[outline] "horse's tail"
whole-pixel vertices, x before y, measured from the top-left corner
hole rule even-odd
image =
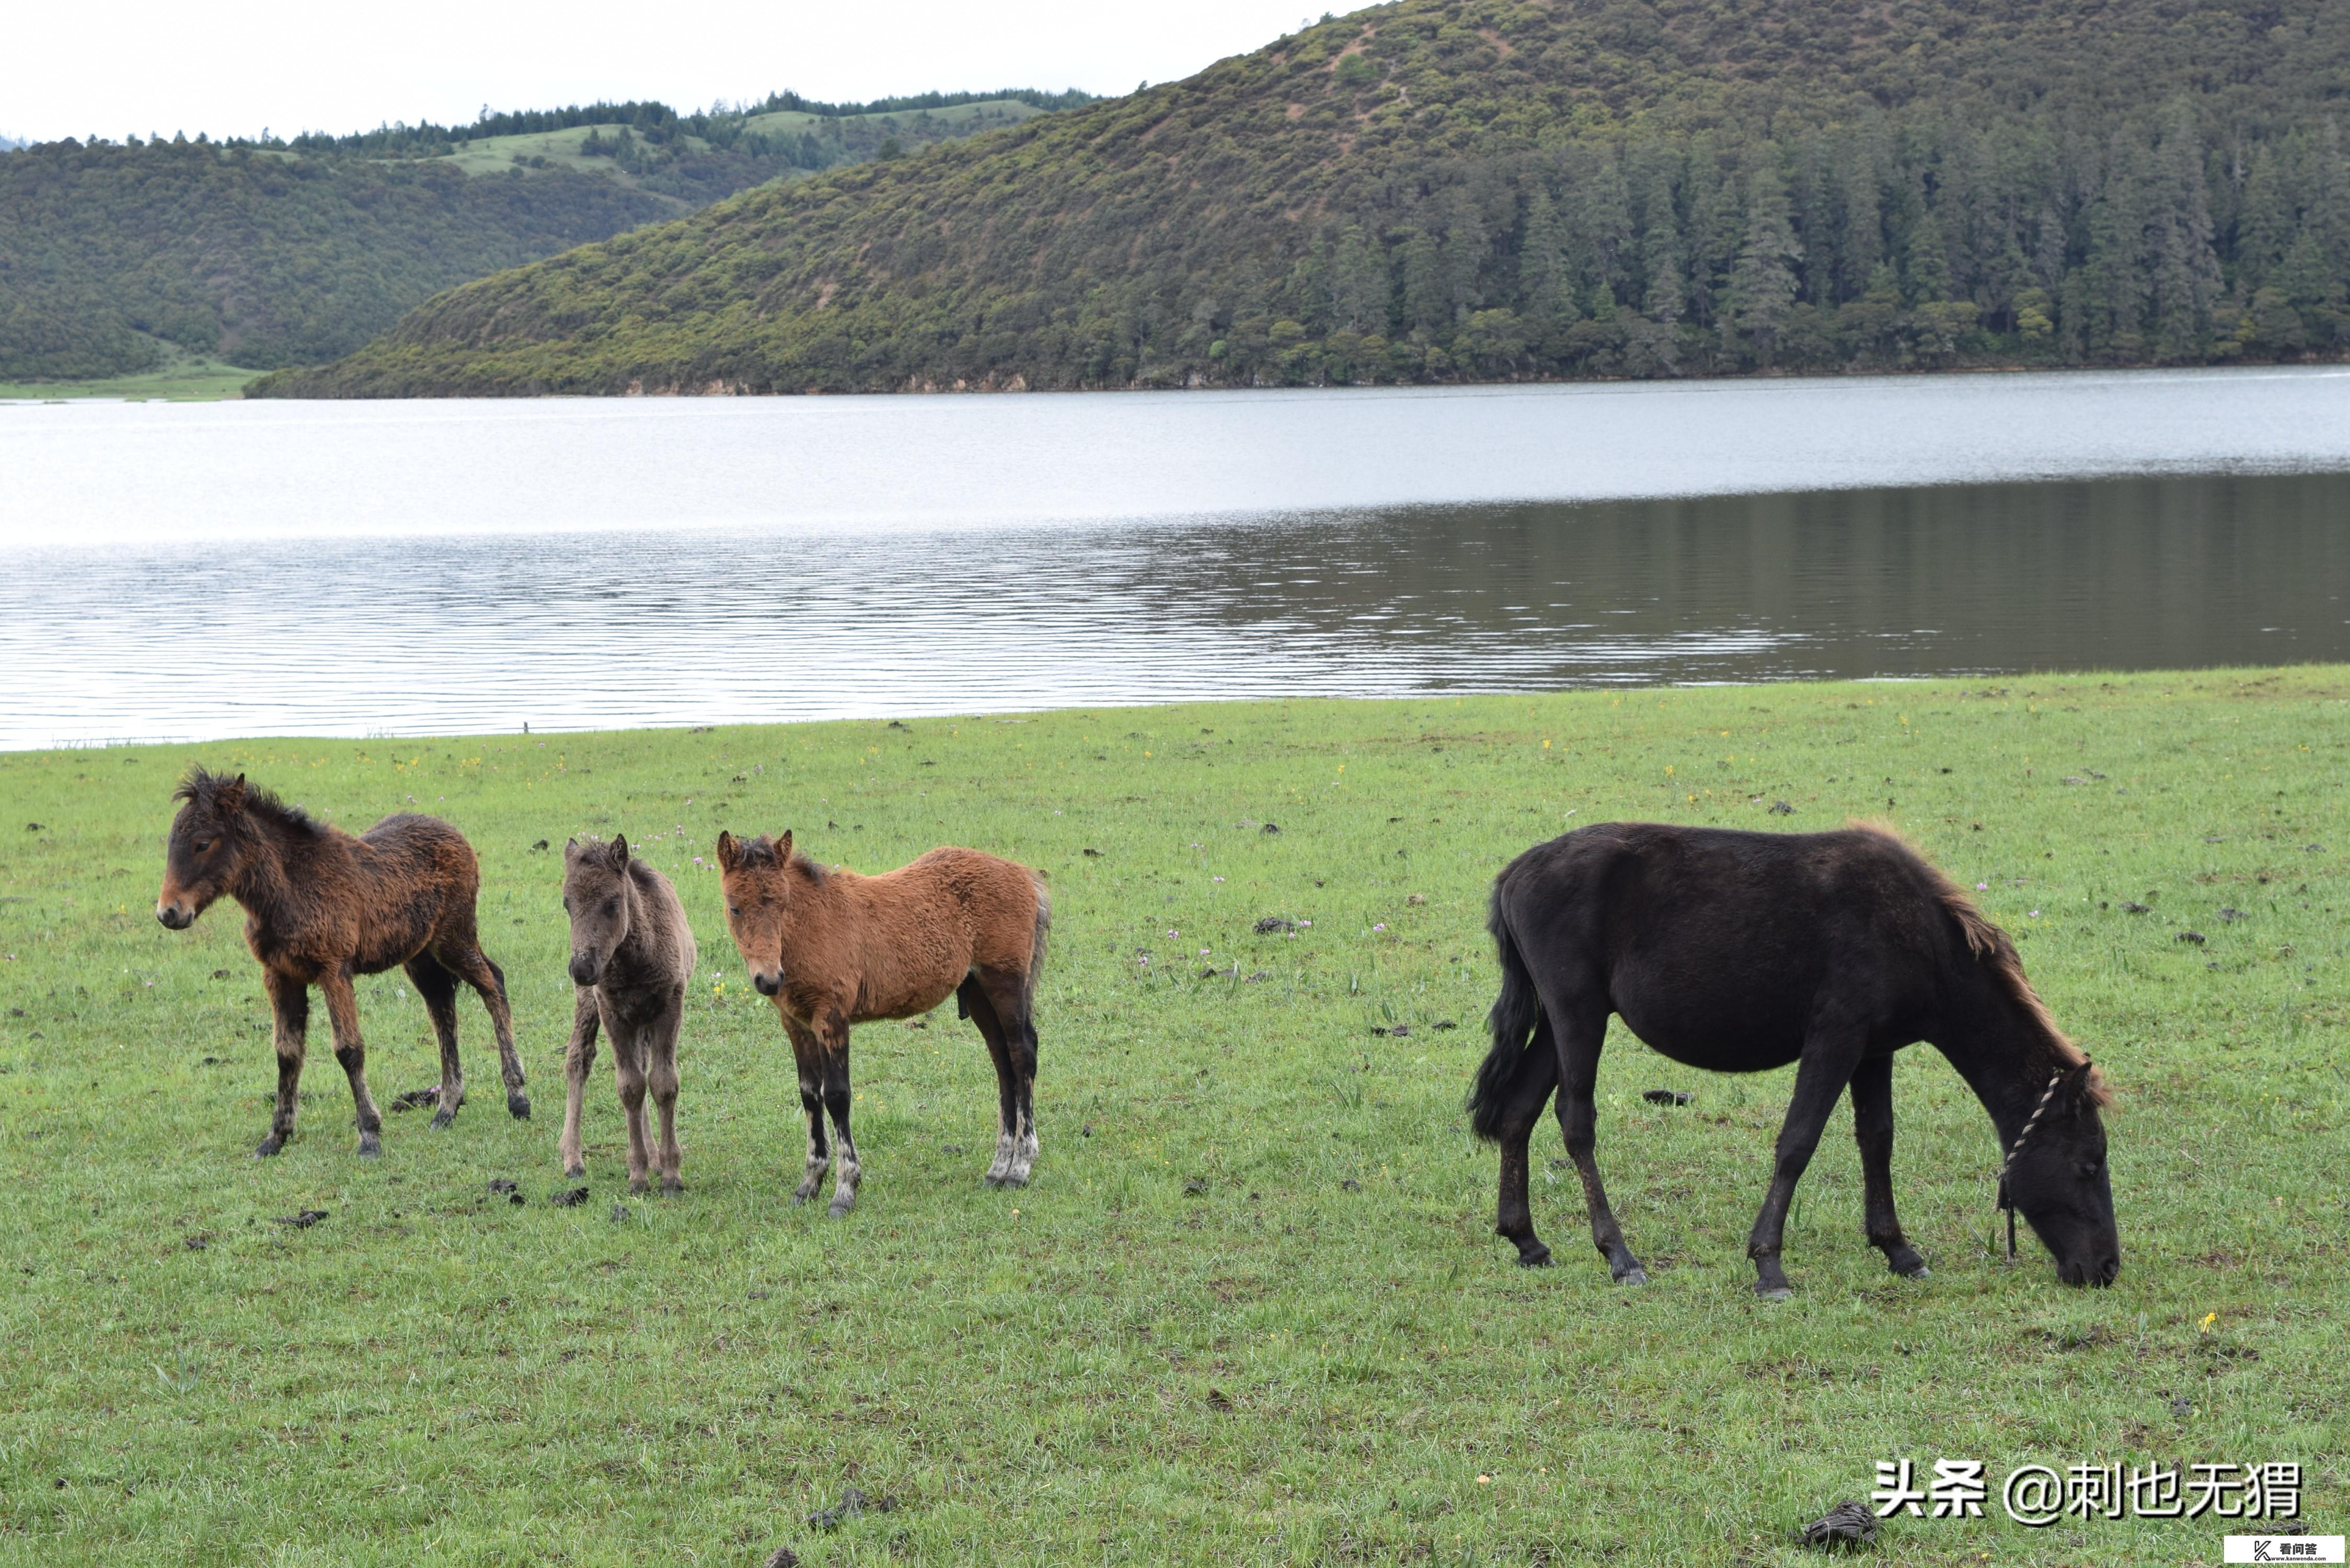
[[[1526,1047],[1542,1020],[1542,1005],[1530,971],[1510,929],[1503,906],[1502,886],[1496,883],[1487,925],[1495,940],[1502,976],[1501,990],[1487,1019],[1493,1044],[1480,1067],[1466,1104],[1473,1131],[1481,1140],[1496,1141]]]
[[[1049,890],[1041,877],[1031,871],[1030,876],[1036,900],[1031,955],[1024,980],[1024,1002],[1033,1010],[1034,993],[1045,960],[1052,912]]]

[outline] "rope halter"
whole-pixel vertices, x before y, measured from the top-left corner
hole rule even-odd
[[[2007,1257],[2012,1262],[2016,1256],[2016,1210],[2009,1189],[2009,1175],[2014,1162],[2053,1102],[2056,1093],[2071,1068],[2061,1069],[2050,1079],[2020,1132],[2008,1148],[1998,1174],[1996,1205],[2007,1216]],[[2085,1056],[2078,1067],[2085,1070],[2090,1065]]]

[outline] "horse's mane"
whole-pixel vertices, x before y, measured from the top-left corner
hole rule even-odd
[[[739,863],[743,868],[759,868],[785,864],[772,838],[763,834],[756,838],[738,841]],[[804,854],[795,850],[789,858],[788,867],[806,877],[815,885],[823,886],[828,878],[828,872]]]
[[[1897,832],[1878,823],[1856,822],[1851,826],[1895,846],[1924,872],[1941,905],[1958,925],[1971,956],[1990,971],[1995,981],[2028,1016],[2045,1048],[2050,1074],[2084,1065],[2089,1059],[2059,1026],[2023,971],[2019,954],[2008,934],[1981,911],[1965,891]],[[2091,1104],[2109,1105],[2112,1093],[2098,1072],[2092,1067],[2085,1086]]]
[[[242,785],[241,809],[266,819],[282,827],[309,836],[322,836],[327,829],[300,807],[287,804],[273,791],[244,781],[242,776],[214,773],[199,764],[191,767],[173,790],[172,800],[193,803],[205,812],[214,808],[220,791],[232,785]]]

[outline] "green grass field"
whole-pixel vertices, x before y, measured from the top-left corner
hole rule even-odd
[[[241,398],[243,387],[262,372],[231,366],[209,357],[182,357],[158,369],[122,377],[81,381],[16,383],[0,382],[0,400],[66,400],[80,399],[141,400],[219,400]]]
[[[1874,1554],[1906,1564],[2217,1563],[2222,1523],[2087,1519],[2027,1531],[2002,1516],[1996,1482],[2018,1464],[2302,1461],[2302,1517],[2338,1532],[2345,1516],[2345,1218],[2350,669],[1185,707],[941,721],[428,741],[284,741],[0,755],[0,1155],[18,1210],[0,1242],[0,1562],[35,1563],[763,1563],[778,1545],[812,1563],[1797,1563],[1789,1529],[1871,1489],[1878,1459],[1981,1459],[1994,1482],[1989,1519],[1892,1521]],[[1694,1075],[1618,1035],[1601,1070],[1599,1159],[1649,1286],[1611,1286],[1551,1130],[1537,1146],[1536,1217],[1561,1266],[1528,1273],[1490,1232],[1495,1165],[1460,1112],[1494,982],[1482,899],[1506,858],[1564,828],[1618,816],[1811,829],[1863,815],[1898,825],[2014,932],[2034,981],[2118,1089],[2108,1125],[2126,1264],[2112,1291],[2066,1291],[2027,1231],[2018,1264],[1996,1254],[1990,1123],[1931,1049],[1907,1052],[1897,1075],[1901,1216],[1934,1275],[1898,1281],[1865,1243],[1848,1111],[1833,1122],[1789,1227],[1790,1303],[1757,1302],[1742,1250],[1792,1077]],[[481,851],[484,944],[508,972],[537,1118],[506,1117],[483,1011],[463,1002],[473,1101],[447,1133],[389,1115],[380,1161],[361,1163],[318,1009],[300,1131],[280,1159],[255,1162],[274,1081],[265,1005],[233,905],[174,936],[151,919],[172,782],[193,760],[237,767],[355,830],[399,808],[446,815]],[[710,858],[717,830],[782,830],[819,857],[876,871],[949,840],[1021,857],[1050,873],[1057,919],[1040,1002],[1042,1159],[1026,1191],[984,1189],[994,1098],[983,1046],[952,1012],[856,1033],[861,1206],[846,1223],[788,1203],[804,1141],[788,1050],[724,935]],[[681,1049],[685,1197],[628,1198],[608,1055],[588,1099],[588,1202],[553,1208],[568,987],[558,853],[567,834],[619,830],[680,882],[704,954]],[[395,974],[360,988],[380,1100],[437,1076],[422,1007]],[[806,1521],[855,1486],[874,1506],[828,1530]],[[1689,1107],[1645,1105],[1648,1087],[1694,1089]],[[1293,936],[1253,934],[1264,915],[1313,922]]]
[[[744,121],[745,130],[771,134],[813,131],[822,134],[847,129],[873,129],[885,135],[927,127],[945,128],[950,135],[967,134],[1024,120],[1045,111],[1020,99],[992,99],[918,110],[910,109],[841,116],[820,116],[802,111],[780,110],[751,117]]]
[[[592,130],[609,143],[623,127],[616,123],[593,127],[582,126],[550,131],[481,138],[462,143],[456,151],[433,161],[451,163],[468,174],[504,173],[520,166],[526,174],[533,171],[529,166],[517,164],[516,159],[545,158],[551,166],[589,172],[602,172],[627,181],[626,173],[618,170],[609,157],[584,157],[579,150]],[[679,143],[696,151],[707,150],[708,144],[698,138],[681,135]]]

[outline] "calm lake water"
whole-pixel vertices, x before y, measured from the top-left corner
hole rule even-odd
[[[270,733],[412,733],[671,724],[1229,698],[2350,659],[2350,372],[2274,370],[1350,392],[691,400],[0,407],[0,746]]]

